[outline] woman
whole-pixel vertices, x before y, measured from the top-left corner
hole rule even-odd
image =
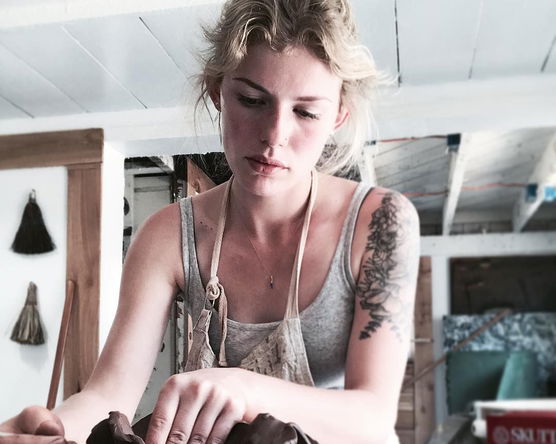
[[[351,123],[352,135],[362,128],[357,122],[365,92],[377,78],[373,63],[358,43],[347,0],[232,0],[226,4],[218,26],[207,34],[210,46],[202,80],[202,99],[211,100],[219,114],[224,150],[234,176],[231,181],[198,196],[167,207],[151,217],[140,229],[125,261],[118,311],[105,347],[87,387],[50,413],[40,408],[31,408],[4,424],[1,430],[19,433],[61,434],[63,422],[66,437],[83,443],[92,426],[114,409],[132,417],[149,377],[175,296],[181,291],[196,325],[192,348],[184,372],[171,377],[162,389],[151,420],[146,444],[222,442],[235,422],[253,420],[258,413],[268,412],[284,421],[294,421],[321,443],[380,443],[396,441],[394,431],[398,397],[407,357],[418,260],[418,220],[413,206],[399,194],[327,175],[321,172],[348,165],[361,143],[338,145],[333,153],[322,156],[324,146],[338,129]],[[19,442],[40,442],[36,436]],[[345,383],[341,390],[327,389]]]

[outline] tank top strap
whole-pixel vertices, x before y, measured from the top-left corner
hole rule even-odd
[[[355,288],[357,277],[352,275],[351,264],[351,258],[352,244],[357,220],[362,203],[366,196],[371,192],[374,187],[368,183],[360,182],[357,187],[353,195],[342,230],[340,242],[344,271],[351,285]]]

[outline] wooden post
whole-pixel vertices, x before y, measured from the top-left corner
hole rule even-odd
[[[100,229],[101,173],[104,135],[102,129],[82,130],[0,136],[0,169],[33,168],[61,166],[66,167],[68,172],[67,247],[67,262],[66,279],[72,280],[76,285],[65,355],[64,366],[64,399],[81,390],[92,372],[98,356],[99,341],[98,334],[100,290]]]
[[[431,273],[431,257],[421,257],[420,262],[416,296],[415,315],[415,340],[414,373],[418,374],[434,361],[432,338],[432,296]],[[430,372],[415,383],[415,444],[424,444],[428,441],[434,429],[435,408],[434,399],[434,372]]]
[[[68,221],[68,236],[67,277],[76,283],[76,297],[70,323],[64,372],[64,399],[81,390],[91,375],[99,353],[99,332],[100,256],[100,227],[101,221],[100,200],[88,199],[88,195],[101,195],[101,172],[100,163],[68,167],[68,213],[73,215]]]

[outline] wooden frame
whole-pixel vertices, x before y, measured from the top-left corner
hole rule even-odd
[[[30,168],[59,166],[66,167],[68,172],[67,245],[67,259],[66,278],[76,283],[76,298],[73,305],[64,361],[64,399],[82,389],[92,372],[98,356],[99,342],[100,263],[101,193],[101,172],[104,138],[102,129],[84,130],[0,136],[0,169]]]
[[[415,346],[413,360],[408,362],[398,408],[398,417],[396,428],[401,444],[426,444],[434,431],[435,408],[434,387],[434,372],[430,371],[419,378],[415,378],[434,361],[432,325],[432,300],[431,257],[420,257],[419,274],[417,283],[414,322]]]

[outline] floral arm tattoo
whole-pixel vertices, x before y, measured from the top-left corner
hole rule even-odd
[[[411,203],[397,192],[385,192],[382,198],[381,204],[374,212],[370,223],[365,252],[366,259],[362,264],[357,289],[360,307],[369,314],[369,320],[360,334],[359,339],[370,338],[383,324],[389,324],[391,329],[399,339],[409,336],[412,323],[414,292],[418,267],[419,249],[419,224],[417,214]]]

